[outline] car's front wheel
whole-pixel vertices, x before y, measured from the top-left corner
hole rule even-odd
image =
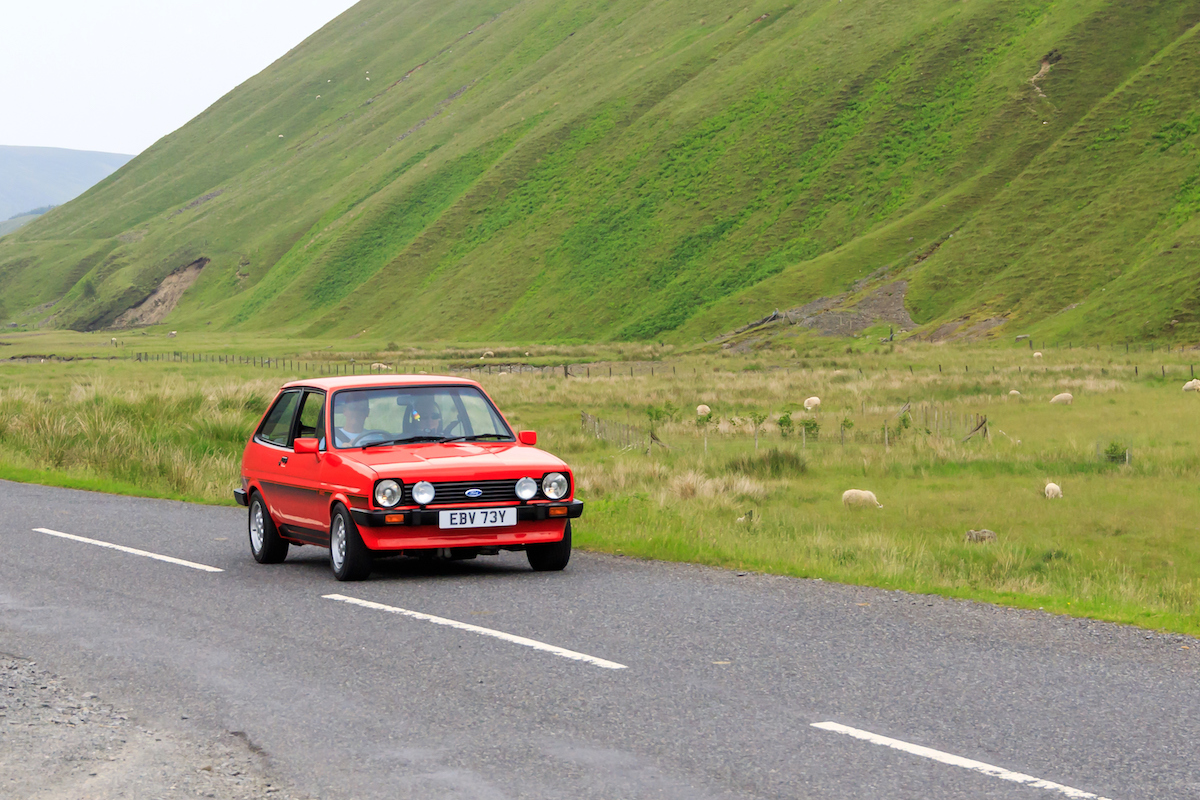
[[[569,519],[566,523],[563,537],[561,541],[541,544],[531,544],[526,547],[527,558],[533,570],[538,571],[561,571],[568,565],[571,553],[571,525]]]
[[[248,526],[249,539],[252,555],[258,563],[270,564],[283,562],[289,549],[289,543],[280,537],[278,530],[270,515],[260,494],[256,491],[251,494],[249,505]]]
[[[345,506],[337,505],[331,518],[330,535],[331,564],[335,577],[340,581],[359,581],[368,577],[372,568],[372,557],[370,551],[363,542],[356,525]]]

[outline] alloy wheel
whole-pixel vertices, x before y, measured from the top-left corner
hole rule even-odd
[[[250,530],[249,530],[252,547],[255,553],[261,553],[263,548],[265,532],[264,515],[263,509],[261,503],[255,502],[250,519]]]
[[[334,516],[331,532],[330,548],[334,569],[340,571],[345,560],[347,543],[346,528],[344,520],[340,514]]]

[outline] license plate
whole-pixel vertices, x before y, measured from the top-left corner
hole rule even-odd
[[[517,523],[515,508],[503,508],[501,509],[475,509],[444,511],[439,511],[439,527],[443,529],[454,528],[471,528],[513,526]]]

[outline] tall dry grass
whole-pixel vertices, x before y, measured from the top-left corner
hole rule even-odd
[[[0,441],[10,461],[15,457],[24,466],[88,475],[158,493],[201,500],[226,500],[238,480],[241,449],[277,387],[274,381],[228,381],[203,385],[176,379],[157,386],[121,386],[104,381],[74,385],[57,395],[22,387],[0,390]]]

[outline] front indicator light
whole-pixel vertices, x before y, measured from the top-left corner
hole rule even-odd
[[[435,498],[435,490],[432,484],[427,481],[420,481],[413,486],[412,495],[414,502],[422,506],[429,504]]]
[[[564,506],[558,506],[556,507],[552,507],[548,509],[548,515],[551,517],[564,517],[568,515],[568,508]]]
[[[523,477],[516,482],[515,492],[518,498],[524,501],[532,499],[537,493],[537,484],[535,480],[529,477]]]
[[[569,486],[567,479],[563,474],[555,472],[545,476],[542,481],[542,489],[546,496],[553,500],[557,500],[563,498],[567,493]]]
[[[396,506],[400,501],[402,497],[402,487],[397,481],[389,479],[378,482],[374,491],[374,498],[376,503],[383,508],[390,508]]]
[[[386,524],[404,524],[405,520],[405,514],[387,514],[384,519]]]

